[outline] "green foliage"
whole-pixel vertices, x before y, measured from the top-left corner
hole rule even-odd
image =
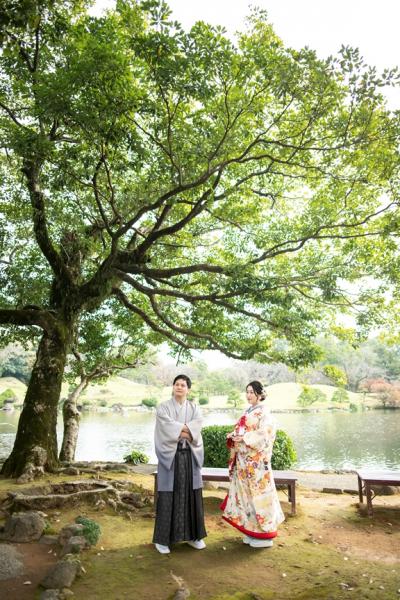
[[[231,389],[229,392],[227,399],[227,404],[232,406],[236,409],[244,404],[243,392],[242,394],[236,389]]]
[[[335,365],[324,365],[323,372],[335,385],[339,387],[343,387],[347,385],[347,376],[344,370]]]
[[[325,402],[327,399],[326,394],[322,391],[316,388],[313,388],[309,386],[303,386],[303,389],[298,398],[297,401],[300,406],[306,407],[316,402]]]
[[[149,459],[147,455],[140,451],[134,450],[132,450],[129,454],[124,457],[124,461],[131,464],[135,465],[140,464],[144,464],[148,463]]]
[[[357,404],[351,402],[349,405],[349,408],[351,412],[357,412],[359,407],[358,406]]]
[[[75,522],[84,526],[83,531],[82,529],[82,534],[86,539],[90,545],[96,545],[100,537],[101,533],[101,529],[99,525],[93,520],[84,516],[78,516],[75,520]]]
[[[233,430],[233,425],[216,425],[203,428],[202,433],[205,451],[204,466],[209,467],[227,467],[229,459],[229,450],[226,445],[226,435]],[[288,469],[292,466],[296,459],[296,453],[292,442],[289,436],[283,430],[278,430],[276,436],[272,456],[272,468],[276,470],[281,470]]]
[[[209,404],[209,398],[206,394],[202,393],[199,396],[199,401],[198,399],[199,405],[205,405]]]
[[[11,389],[8,388],[1,393],[0,394],[0,407],[1,407],[6,403],[14,403],[17,399],[17,398],[15,394]]]
[[[297,455],[292,441],[288,434],[282,430],[278,430],[276,436],[273,448],[272,459],[272,468],[276,470],[283,470],[291,468],[297,459]]]
[[[226,435],[232,431],[234,426],[232,425],[215,425],[202,428],[202,434],[204,446],[204,466],[209,467],[227,467],[229,459],[229,450],[226,444]]]
[[[52,523],[45,519],[45,527],[43,531],[43,535],[55,535],[58,533],[56,529],[54,527]]]
[[[349,396],[348,392],[344,389],[343,388],[339,388],[334,391],[334,392],[332,396],[331,401],[337,403],[345,403],[349,402]]]
[[[2,350],[0,350],[0,377],[14,377],[26,384],[28,383],[34,358],[34,353],[25,349],[18,345],[14,344],[7,346]]]
[[[154,397],[147,397],[149,398],[144,398],[142,401],[142,405],[147,407],[150,408],[154,408],[156,407],[158,403],[158,399]]]

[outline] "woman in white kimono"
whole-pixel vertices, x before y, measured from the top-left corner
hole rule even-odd
[[[185,375],[178,375],[173,381],[173,395],[171,399],[159,405],[156,412],[155,448],[158,461],[156,516],[153,541],[157,550],[163,554],[169,553],[171,544],[184,541],[196,549],[202,549],[206,547],[203,539],[206,535],[203,506],[201,469],[204,457],[203,443],[201,434],[202,416],[197,405],[186,399],[191,385],[191,379]]]
[[[250,406],[236,424],[234,430],[227,437],[227,443],[231,450],[229,465],[230,475],[230,486],[228,494],[221,506],[223,513],[223,519],[236,528],[244,534],[243,542],[255,548],[269,547],[273,545],[273,539],[277,534],[277,528],[284,518],[275,487],[271,466],[271,459],[276,430],[275,424],[268,410],[262,403],[266,396],[262,384],[258,381],[253,381],[246,386],[246,395]]]

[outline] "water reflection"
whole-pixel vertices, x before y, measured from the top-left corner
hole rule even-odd
[[[274,415],[280,427],[292,437],[298,454],[297,469],[350,469],[359,467],[392,470],[400,470],[400,411],[369,411],[364,413],[322,413],[312,414],[280,413]],[[113,460],[120,461],[133,448],[143,451],[149,455],[151,463],[156,461],[153,443],[154,413],[143,413],[129,412],[125,414],[103,413],[86,413],[82,416],[80,433],[76,456],[77,460]],[[0,458],[6,457],[12,448],[19,416],[19,412],[5,413],[0,411]],[[205,418],[205,425],[234,423],[238,415],[233,412],[227,413],[208,413]],[[61,422],[58,431],[59,441],[62,434]]]

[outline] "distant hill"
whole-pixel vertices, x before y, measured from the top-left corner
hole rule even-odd
[[[171,393],[171,386],[160,388],[137,383],[122,377],[113,377],[103,385],[91,385],[80,398],[79,403],[89,403],[94,406],[98,406],[105,401],[108,408],[117,402],[125,406],[131,406],[140,405],[144,398],[155,397],[160,402],[169,398]],[[279,383],[267,387],[267,396],[266,403],[271,410],[291,410],[301,408],[297,403],[297,399],[303,388],[302,384],[292,383]],[[8,388],[14,391],[18,399],[18,404],[22,404],[26,390],[26,385],[12,377],[0,378],[0,393]],[[325,393],[328,401],[312,403],[311,408],[326,408],[339,405],[330,401],[336,387],[327,385],[314,385],[310,387],[319,389]],[[211,396],[207,408],[228,408],[225,396]],[[350,402],[358,404],[364,399],[362,394],[348,392]],[[66,397],[68,393],[68,385],[64,384],[62,390],[62,398]],[[367,401],[369,405],[377,404],[373,397],[368,397]],[[243,390],[243,403],[241,408],[246,407],[245,394]]]
[[[144,398],[154,397],[159,399],[159,401],[166,400],[170,395],[171,387],[161,388],[137,383],[122,377],[117,376],[108,380],[105,384],[101,384],[91,385],[80,398],[80,403],[87,401],[95,404],[102,400],[106,400],[109,407],[116,403],[120,403],[124,405],[140,405]]]
[[[271,410],[286,410],[290,409],[301,408],[297,402],[298,397],[301,393],[303,388],[301,384],[290,382],[286,383],[278,383],[267,387],[267,395],[266,402]],[[337,403],[331,403],[331,397],[337,388],[329,385],[311,385],[310,388],[320,389],[327,397],[327,402],[317,402],[312,404],[310,408],[326,408],[329,406],[338,406]],[[360,402],[364,395],[351,392],[347,392],[349,397],[349,401],[356,404]]]

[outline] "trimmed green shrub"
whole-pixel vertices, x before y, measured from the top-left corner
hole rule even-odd
[[[278,430],[277,433],[273,448],[272,459],[271,463],[274,470],[281,470],[290,469],[297,459],[297,455],[292,441],[288,434],[282,430]]]
[[[78,516],[75,520],[75,522],[84,526],[84,529],[82,530],[82,534],[90,545],[96,545],[98,541],[101,534],[101,529],[99,525],[93,520],[83,516]]]
[[[332,396],[331,400],[332,402],[341,403],[345,403],[349,402],[349,396],[348,392],[344,389],[343,388],[340,388],[336,389]]]
[[[199,400],[198,401],[199,405],[207,405],[209,402],[209,397],[203,394],[199,396]]]
[[[8,388],[1,393],[0,394],[0,407],[4,405],[6,403],[14,403],[17,399],[17,397],[13,391],[9,388]]]
[[[203,428],[202,433],[205,451],[204,467],[218,467],[220,468],[227,467],[229,458],[229,451],[226,445],[226,435],[233,430],[234,425],[216,425]],[[282,430],[278,430],[277,432],[272,455],[272,469],[279,470],[289,469],[293,464],[297,457],[291,438]]]
[[[140,451],[134,450],[132,450],[129,454],[124,457],[124,461],[127,463],[133,464],[135,465],[140,464],[144,464],[148,463],[149,459],[147,455]]]
[[[144,398],[142,401],[142,405],[150,408],[154,408],[156,407],[158,402],[157,398],[153,397],[148,397],[150,398]]]
[[[204,427],[202,430],[202,435],[203,439],[205,456],[204,457],[204,467],[218,467],[222,468],[228,466],[229,456],[229,450],[226,445],[226,435],[233,430],[234,424],[230,425],[217,425]]]
[[[310,405],[316,402],[323,402],[327,400],[325,393],[320,390],[316,388],[312,388],[308,386],[303,386],[303,389],[296,402],[301,406],[305,407]]]

